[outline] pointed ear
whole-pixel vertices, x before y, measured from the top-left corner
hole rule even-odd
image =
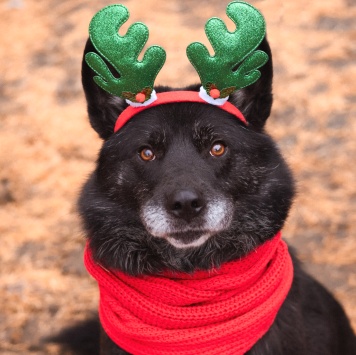
[[[265,65],[259,69],[261,73],[261,77],[253,84],[249,86],[237,91],[230,95],[229,101],[239,109],[244,115],[251,127],[257,130],[262,130],[268,117],[269,117],[272,105],[273,98],[272,97],[272,80],[273,76],[272,57],[270,47],[266,38],[266,36],[257,49],[264,51],[269,57],[269,59]]]
[[[84,51],[82,63],[82,82],[87,102],[87,108],[91,125],[102,139],[108,139],[113,134],[115,123],[119,115],[128,105],[124,100],[116,96],[110,94],[102,89],[94,82],[93,78],[96,74],[88,65],[85,60],[86,53],[91,52],[97,53],[89,38]],[[113,75],[117,77],[118,74],[108,62],[107,64]]]

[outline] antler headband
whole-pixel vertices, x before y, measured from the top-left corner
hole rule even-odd
[[[165,62],[166,56],[164,49],[159,46],[152,46],[147,49],[141,62],[138,57],[147,41],[149,33],[148,28],[143,24],[138,22],[131,25],[125,35],[121,36],[118,32],[119,28],[129,19],[129,13],[126,7],[122,5],[109,5],[98,12],[91,21],[89,28],[90,39],[99,54],[91,52],[86,54],[85,59],[87,63],[97,75],[94,79],[95,83],[111,94],[124,98],[129,105],[119,116],[115,126],[115,132],[137,113],[149,107],[176,102],[197,102],[213,104],[234,115],[245,124],[248,124],[242,113],[233,105],[227,101],[231,93],[252,84],[258,80],[261,74],[258,69],[268,61],[268,55],[264,52],[256,49],[265,36],[265,22],[261,13],[251,5],[243,2],[236,1],[228,4],[226,12],[236,25],[236,29],[232,32],[228,31],[224,22],[218,18],[212,18],[206,23],[205,32],[215,52],[212,57],[204,45],[198,42],[194,42],[187,47],[187,56],[199,74],[202,85],[200,92],[186,91],[166,92],[157,94],[153,88],[155,78]],[[107,63],[111,65],[119,75],[117,79],[111,72]]]

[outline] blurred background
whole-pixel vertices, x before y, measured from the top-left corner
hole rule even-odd
[[[88,123],[85,103],[80,80],[80,67],[89,21],[97,10],[113,2],[106,0],[0,0],[0,7],[0,317],[0,354],[68,354],[72,353],[52,339],[65,328],[95,317],[98,299],[96,285],[87,274],[82,264],[84,240],[76,210],[76,200],[82,184],[93,168],[101,142]],[[330,289],[343,304],[356,329],[356,97],[356,0],[320,0],[310,1],[258,0],[250,2],[261,10],[266,18],[268,37],[272,48],[275,72],[273,112],[266,129],[276,140],[295,174],[298,185],[298,195],[284,230],[284,237],[296,248],[307,269]],[[142,21],[150,28],[149,44],[160,44],[167,50],[167,61],[156,82],[178,87],[199,81],[185,54],[186,46],[197,39],[208,45],[204,32],[204,24],[209,17],[217,16],[227,20],[229,30],[235,28],[224,13],[229,0],[144,0],[122,0],[132,13],[129,22]]]

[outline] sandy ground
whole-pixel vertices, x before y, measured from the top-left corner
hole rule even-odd
[[[96,286],[82,267],[83,238],[75,205],[80,187],[93,167],[101,142],[88,123],[80,80],[80,63],[89,21],[96,10],[112,2],[105,0],[1,0],[0,5],[0,214],[0,354],[70,354],[48,338],[76,322],[81,322],[95,315],[98,297]],[[332,291],[343,304],[356,330],[356,186],[355,182],[356,132],[356,46],[356,4],[354,0],[302,0],[296,1],[266,0],[251,2],[264,12],[274,56],[275,76],[274,88],[275,100],[273,114],[268,124],[268,130],[275,138],[297,177],[299,193],[283,234],[297,249],[307,268]],[[205,21],[215,15],[226,19],[225,8],[229,1],[147,0],[121,1],[130,8],[131,21],[143,21],[149,26],[151,34],[149,44],[163,45],[168,53],[167,63],[158,77],[156,83],[180,86],[199,81],[185,55],[185,47],[193,41],[200,40],[207,44],[203,28]]]

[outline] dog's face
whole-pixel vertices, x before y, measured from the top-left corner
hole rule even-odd
[[[270,137],[263,132],[263,125],[269,114],[271,103],[271,65],[265,69],[265,78],[250,88],[240,92],[232,98],[251,124],[247,127],[234,116],[212,105],[197,103],[178,103],[159,106],[147,109],[136,115],[116,133],[112,133],[115,120],[124,107],[124,102],[104,92],[92,82],[93,73],[83,62],[83,83],[88,102],[89,113],[92,125],[105,140],[98,161],[97,168],[83,190],[79,206],[95,258],[107,267],[117,268],[133,274],[154,273],[167,269],[190,272],[196,269],[206,269],[219,266],[223,262],[243,256],[257,245],[272,237],[282,226],[288,213],[293,195],[293,183],[288,169]],[[93,49],[89,41],[85,52]],[[170,88],[158,88],[157,91],[166,91]],[[261,45],[269,48],[265,40]]]
[[[125,190],[128,179],[134,181],[135,188],[127,192],[122,191],[121,195],[126,195],[128,199],[135,200],[140,221],[150,235],[156,238],[161,238],[177,248],[199,247],[212,236],[228,229],[231,224],[234,206],[232,190],[235,184],[227,182],[234,176],[229,162],[234,153],[233,134],[229,134],[232,130],[237,131],[243,128],[238,124],[231,123],[231,117],[226,113],[220,124],[216,124],[216,119],[221,113],[219,109],[202,104],[191,103],[165,106],[140,114],[113,139],[118,142],[118,150],[122,144],[127,144],[129,151],[111,161],[108,166],[120,161],[118,168],[119,177],[118,184]],[[104,153],[102,156],[105,161],[109,155]]]

